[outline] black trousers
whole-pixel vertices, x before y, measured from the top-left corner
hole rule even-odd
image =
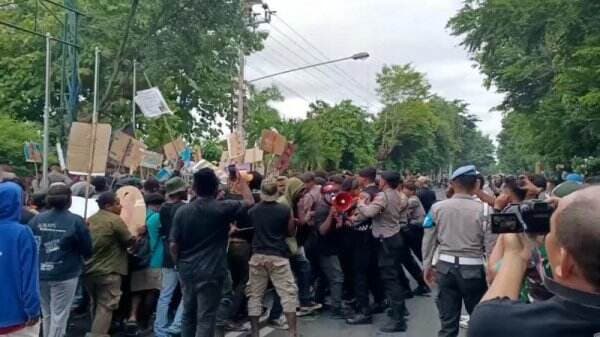
[[[404,267],[418,284],[421,286],[426,286],[424,279],[422,270],[415,258],[411,253],[411,247],[413,244],[413,237],[411,233],[410,235],[411,229],[408,227],[404,227],[401,232],[402,237],[405,243],[405,244],[401,252],[401,256],[402,264]],[[410,290],[410,285],[409,281],[406,276],[402,267],[399,271],[400,282],[406,287]]]
[[[422,226],[417,226],[409,225],[403,232],[406,241],[408,246],[412,252],[418,259],[418,260],[422,262],[422,243],[424,234],[424,230]]]
[[[439,337],[454,337],[458,336],[459,330],[459,324],[463,300],[467,311],[470,315],[487,290],[487,286],[484,269],[483,265],[470,266],[454,264],[439,261],[436,266],[437,274],[437,281],[439,288],[438,296],[436,301],[439,313],[441,324],[441,329],[439,332]]]
[[[231,313],[230,318],[233,319],[237,317],[246,317],[245,313],[247,308],[247,301],[245,292],[249,277],[249,262],[252,253],[251,244],[246,241],[233,241],[229,243],[228,256],[228,263],[231,274],[233,295],[231,307]]]
[[[377,258],[378,241],[372,235],[371,230],[365,231],[354,231],[350,233],[353,239],[354,247],[351,252],[351,256],[353,276],[353,283],[354,293],[356,298],[358,311],[365,314],[369,313],[369,292],[371,291],[376,303],[384,302],[385,297],[384,288],[378,267]]]
[[[405,250],[407,250],[406,244],[401,234],[399,233],[387,238],[380,240],[378,252],[378,261],[381,277],[383,282],[386,295],[389,300],[391,311],[391,319],[397,322],[405,322],[404,314],[406,309],[405,304],[405,300],[411,290],[405,287],[399,280],[399,274],[402,269],[403,255]]]
[[[211,279],[201,280],[187,280],[182,277],[183,291],[183,307],[182,328],[181,337],[214,337],[217,310],[219,306],[222,295],[224,277]]]

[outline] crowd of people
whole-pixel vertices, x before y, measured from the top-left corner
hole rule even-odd
[[[223,337],[226,331],[247,331],[250,337],[259,337],[261,316],[273,328],[287,330],[290,337],[299,337],[298,317],[322,314],[350,325],[373,324],[373,315],[386,313],[387,321],[379,329],[383,333],[407,332],[411,315],[405,302],[416,296],[431,296],[433,288],[440,319],[439,337],[458,337],[460,326],[468,327],[469,336],[592,336],[600,331],[600,187],[584,182],[582,175],[570,174],[563,183],[549,182],[543,175],[484,178],[473,165],[459,168],[450,177],[445,200],[438,200],[429,178],[367,168],[351,173],[306,172],[298,175],[264,178],[259,172],[233,173],[224,185],[210,168],[195,172],[191,186],[177,174],[163,183],[151,178],[142,183],[131,176],[113,181],[106,177],[95,177],[91,183],[74,182],[55,167],[47,185],[26,184],[5,165],[0,173],[0,336],[37,337],[42,329],[43,337],[64,337],[70,316],[91,314],[88,337],[103,337],[118,331],[132,337],[151,331],[158,337]],[[492,214],[513,212],[519,205],[534,199],[546,200],[553,210],[549,233],[493,233]],[[145,225],[132,232],[120,216],[122,205],[114,190],[130,184],[141,189],[147,209]],[[73,196],[91,197],[100,209],[86,220],[70,211]],[[470,317],[461,316],[463,304]]]

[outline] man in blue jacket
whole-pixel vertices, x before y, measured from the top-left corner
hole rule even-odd
[[[39,289],[39,266],[37,245],[30,228],[19,223],[22,205],[22,189],[16,184],[12,182],[0,182],[0,285],[0,335],[15,337],[39,337],[40,300]]]

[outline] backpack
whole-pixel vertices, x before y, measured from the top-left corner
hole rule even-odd
[[[134,244],[129,250],[131,270],[141,270],[149,267],[152,255],[152,250],[150,246],[150,241],[149,234],[146,232],[138,238],[138,239]]]

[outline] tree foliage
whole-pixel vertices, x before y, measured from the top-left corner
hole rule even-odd
[[[15,169],[16,173],[23,176],[30,175],[34,172],[33,165],[25,163],[24,156],[24,143],[31,141],[40,144],[41,140],[41,136],[38,130],[40,125],[35,125],[35,123],[18,121],[6,116],[0,116],[0,141],[0,157],[2,160],[1,164],[9,164]]]
[[[379,151],[379,160],[388,165],[398,169],[425,172],[437,171],[450,165],[467,164],[475,164],[481,169],[490,169],[495,163],[494,153],[495,149],[492,141],[478,130],[476,125],[477,119],[468,113],[468,105],[460,101],[449,101],[430,93],[430,86],[424,74],[415,70],[410,64],[399,66],[385,66],[377,78],[379,86],[378,90],[384,107],[375,122],[376,141]]]
[[[139,61],[137,90],[153,86],[159,86],[175,115],[171,119],[174,133],[183,135],[190,140],[197,138],[213,138],[219,135],[225,121],[231,121],[231,95],[238,66],[238,58],[240,47],[249,53],[261,48],[265,34],[255,32],[247,26],[240,0],[226,1],[204,0],[190,1],[78,0],[78,8],[88,16],[80,18],[79,42],[81,46],[79,64],[79,76],[82,85],[80,115],[73,118],[89,119],[93,91],[94,47],[101,48],[101,73],[99,93],[100,120],[111,123],[116,130],[131,121],[132,60]],[[0,34],[0,107],[0,113],[22,120],[42,121],[44,64],[44,40],[15,30]],[[57,7],[36,8],[35,2],[19,2],[0,11],[0,19],[29,28],[50,33],[54,36],[62,37],[63,10]],[[59,106],[60,89],[61,46],[53,44],[53,87],[52,106]],[[139,116],[138,127],[144,135],[160,126]],[[57,126],[68,120],[63,111],[58,111],[53,119]]]
[[[532,170],[537,161],[550,168],[559,163],[567,163],[575,157],[600,156],[600,150],[600,85],[600,2],[588,0],[575,1],[565,0],[467,0],[459,13],[448,24],[455,35],[462,36],[464,45],[473,55],[486,79],[488,85],[494,84],[506,97],[500,109],[504,112],[503,130],[499,138],[499,156],[501,167],[510,170]]]

